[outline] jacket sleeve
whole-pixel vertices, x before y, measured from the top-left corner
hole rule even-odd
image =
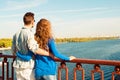
[[[35,55],[36,50],[38,50],[39,46],[37,43],[37,42],[34,38],[34,34],[32,32],[30,32],[26,34],[30,34],[28,36],[27,44],[28,44],[29,51],[30,49]]]
[[[54,39],[50,39],[48,43],[48,46],[50,50],[53,54],[54,56],[63,60],[70,60],[70,58],[58,52],[58,51],[55,44]]]

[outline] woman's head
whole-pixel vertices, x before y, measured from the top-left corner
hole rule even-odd
[[[49,21],[46,19],[40,19],[40,20],[37,24],[36,29],[35,38],[38,43],[40,48],[45,49],[47,49],[48,40],[52,37],[51,30],[51,26],[50,21]]]

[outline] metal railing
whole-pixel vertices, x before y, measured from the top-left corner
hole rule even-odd
[[[0,67],[1,66],[0,68],[2,68],[1,73],[3,74],[0,76],[0,80],[14,80],[14,69],[12,65],[15,58],[15,56],[11,55],[3,55],[1,52],[0,54],[0,59],[2,59],[1,63]],[[13,60],[10,62],[9,59]],[[11,74],[11,76],[8,75]],[[10,68],[9,69],[9,67],[10,67]]]
[[[75,59],[71,61],[63,61],[59,59],[56,58],[55,61],[61,62],[61,65],[58,69],[58,80],[61,80],[61,69],[65,69],[66,73],[66,75],[67,75],[65,80],[69,80],[68,77],[68,67],[66,66],[66,62],[75,63],[76,63],[76,67],[74,69],[74,73],[73,71],[74,77],[74,78],[72,79],[77,80],[76,77],[76,73],[77,69],[79,71],[81,71],[82,75],[81,74],[82,78],[80,79],[85,80],[85,71],[83,67],[82,68],[82,64],[94,64],[94,70],[91,70],[91,80],[94,80],[94,73],[100,73],[101,79],[102,80],[104,80],[104,72],[100,69],[100,65],[116,66],[115,67],[114,72],[113,70],[111,77],[112,75],[112,79],[110,80],[115,80],[115,75],[120,75],[120,61],[112,60],[105,60],[91,59]]]
[[[57,62],[60,62],[60,66],[58,68],[58,80],[61,80],[61,71],[62,69],[65,70],[65,80],[69,80],[68,73],[69,75],[69,70],[66,64],[67,63],[75,63],[76,65],[76,66],[73,70],[74,77],[73,80],[78,80],[76,79],[77,75],[76,72],[79,71],[81,72],[81,79],[84,80],[85,80],[85,70],[82,66],[82,64],[94,64],[94,68],[95,69],[91,70],[91,80],[94,80],[94,73],[100,73],[101,80],[104,80],[104,70],[103,72],[100,68],[100,65],[115,66],[114,72],[113,70],[111,77],[112,75],[111,79],[112,78],[111,80],[115,80],[115,75],[120,75],[120,61],[112,60],[105,60],[89,59],[83,59],[79,58],[69,61],[64,61],[57,58],[55,58],[56,63]],[[0,80],[14,80],[14,68],[12,67],[12,63],[11,63],[10,63],[8,59],[11,58],[12,60],[13,63],[13,61],[15,58],[15,56],[10,55],[6,55],[0,54],[0,58],[4,59],[2,61],[1,67],[0,68],[2,68],[2,72],[1,70],[2,75],[0,76]],[[11,65],[9,69],[9,64],[11,64]],[[11,74],[11,76],[8,75]],[[11,69],[11,73],[10,71]],[[6,72],[6,76],[5,74]]]

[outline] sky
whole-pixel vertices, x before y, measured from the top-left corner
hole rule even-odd
[[[54,37],[57,38],[77,37],[90,37],[109,36],[120,36],[120,0],[0,0],[1,4],[0,5],[0,38],[12,38],[13,35],[20,29],[24,26],[23,21],[23,17],[26,12],[33,12],[35,15],[35,25],[33,29],[34,32],[37,23],[41,18],[45,18],[49,20],[51,22],[52,28],[52,32]]]

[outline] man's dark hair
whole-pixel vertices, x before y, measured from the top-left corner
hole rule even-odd
[[[31,23],[34,19],[34,13],[30,12],[28,12],[24,15],[23,20],[24,24],[27,25],[31,24]]]

